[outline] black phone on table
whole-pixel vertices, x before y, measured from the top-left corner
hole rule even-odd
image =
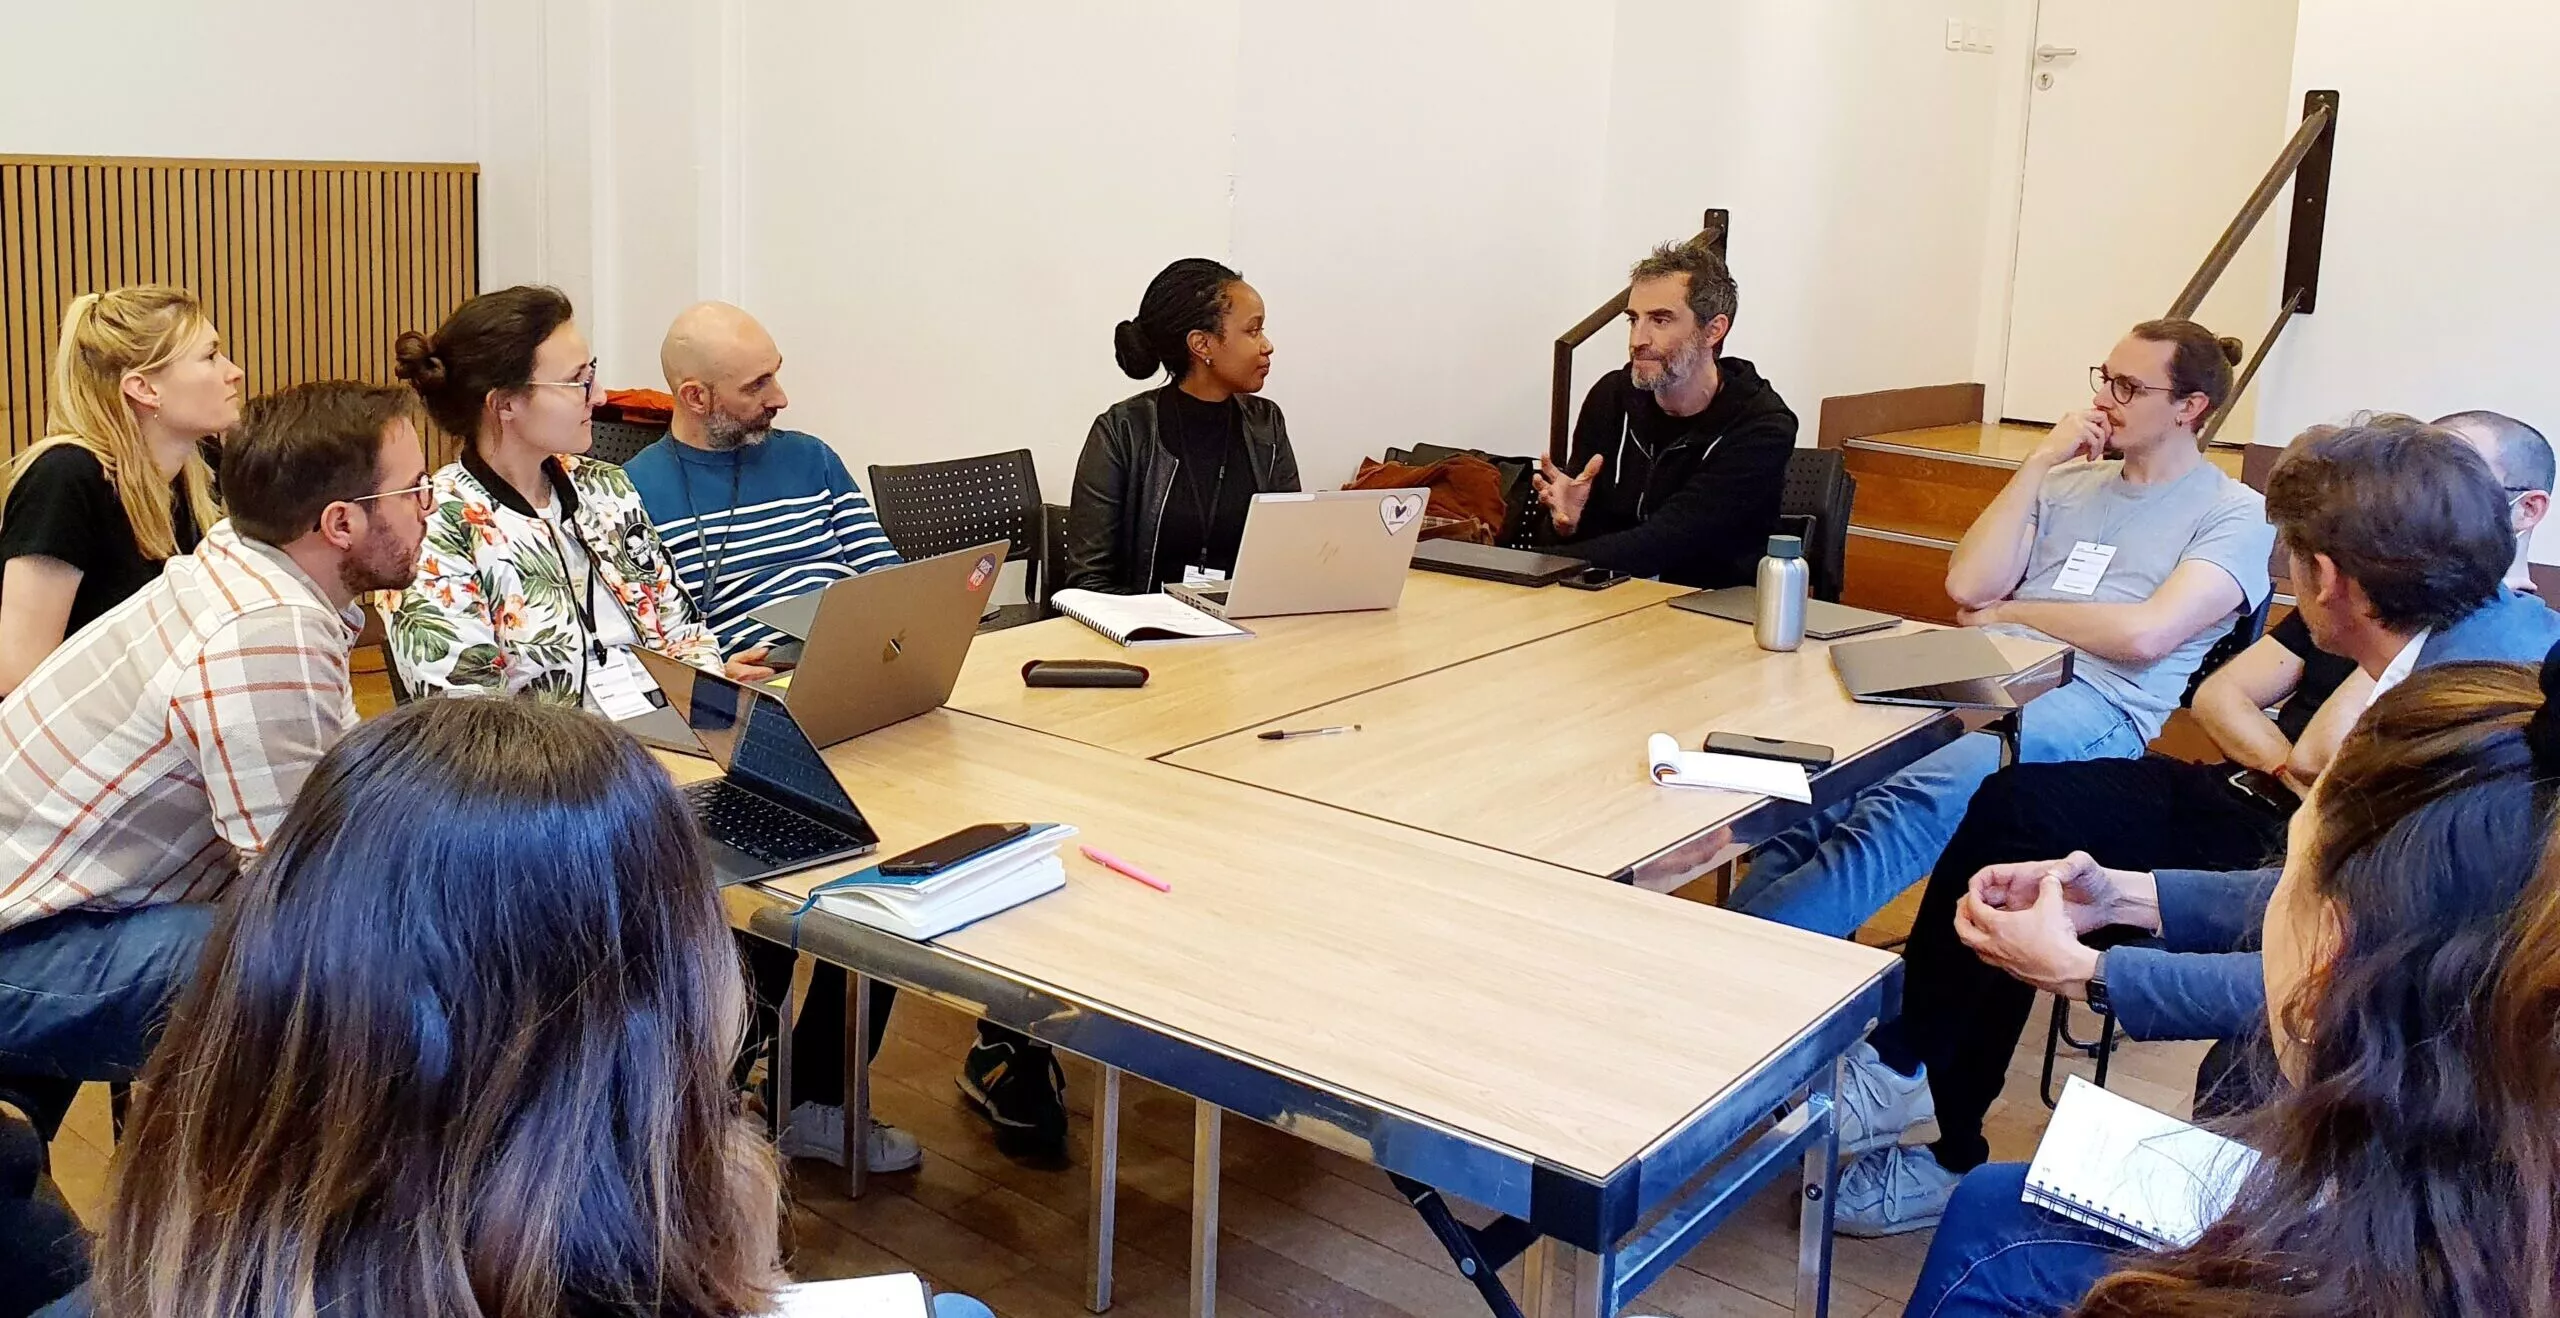
[[[1703,748],[1707,751],[1794,762],[1813,770],[1827,769],[1835,760],[1833,748],[1815,744],[1764,738],[1731,732],[1713,732],[1706,737]]]
[[[931,876],[1028,834],[1030,826],[1025,823],[991,823],[970,826],[881,862],[878,868],[882,875],[893,877]]]
[[[1580,572],[1563,578],[1561,584],[1574,589],[1594,591],[1608,588],[1629,579],[1628,574],[1600,567],[1595,566],[1585,568]]]

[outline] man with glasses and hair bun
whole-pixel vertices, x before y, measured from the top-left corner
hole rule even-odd
[[[2183,319],[2137,324],[2093,371],[2091,406],[2062,418],[1965,534],[1952,555],[1945,585],[1964,623],[2012,635],[2067,644],[2076,651],[2073,680],[2026,705],[2019,719],[2018,760],[2045,762],[2140,756],[2174,709],[2203,654],[2268,597],[2272,535],[2260,496],[2204,459],[2198,434],[2231,394],[2240,345]],[[1930,869],[1953,834],[1975,789],[2001,765],[1997,741],[1979,732],[1962,738],[1765,845],[1733,899],[1740,910],[1845,938]]]
[[[355,383],[316,383],[258,400],[224,448],[221,480],[230,516],[207,531],[194,554],[169,558],[160,576],[53,651],[0,705],[0,1100],[19,1106],[49,1137],[82,1080],[131,1080],[139,1071],[174,992],[188,980],[217,901],[240,868],[264,848],[306,776],[354,720],[348,661],[363,593],[405,586],[413,577],[433,491],[405,391]]]

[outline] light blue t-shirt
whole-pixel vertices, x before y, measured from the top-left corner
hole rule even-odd
[[[2034,538],[2024,576],[2010,598],[2025,601],[2072,603],[2141,603],[2152,596],[2179,565],[2194,559],[2223,569],[2243,591],[2242,607],[2203,627],[2170,654],[2148,666],[2120,663],[2080,650],[2074,671],[2127,714],[2148,739],[2158,734],[2204,654],[2268,594],[2273,535],[2260,494],[2205,461],[2173,482],[2139,485],[2123,480],[2121,460],[2066,465],[2047,475],[2033,511]],[[2116,550],[2089,594],[2055,589],[2076,546],[2084,542]],[[1990,630],[2061,643],[2030,627],[2003,623]]]

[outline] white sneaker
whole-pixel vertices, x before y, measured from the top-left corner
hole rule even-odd
[[[1925,1065],[1915,1076],[1905,1077],[1882,1062],[1876,1048],[1862,1040],[1847,1058],[1836,1099],[1835,1114],[1839,1131],[1839,1152],[1845,1159],[1898,1144],[1912,1128],[1935,1120],[1934,1101],[1928,1085]]]
[[[1926,1148],[1898,1145],[1876,1149],[1845,1166],[1839,1175],[1835,1197],[1835,1229],[1838,1234],[1862,1238],[1901,1234],[1938,1224],[1961,1178],[1942,1167]]]
[[[796,1105],[777,1143],[778,1151],[787,1158],[813,1158],[841,1166],[845,1121],[843,1107],[810,1102]],[[915,1169],[921,1163],[921,1147],[913,1136],[894,1126],[875,1121],[870,1126],[865,1159],[868,1172],[886,1174]]]

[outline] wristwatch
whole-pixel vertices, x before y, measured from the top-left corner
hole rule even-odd
[[[2103,1014],[2112,1014],[2112,1007],[2104,974],[2104,953],[2101,952],[2097,971],[2084,982],[2084,999],[2090,1008]]]

